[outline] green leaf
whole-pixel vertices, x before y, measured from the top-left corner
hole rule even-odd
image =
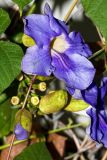
[[[21,62],[23,54],[23,52],[20,46],[19,46],[15,44],[10,42],[6,42],[0,41],[0,93],[10,85],[13,80],[17,77],[21,70]]]
[[[6,93],[2,93],[1,95],[0,93],[0,104],[4,102],[7,98],[7,94]]]
[[[91,0],[93,1],[89,0],[82,0],[82,3],[84,8],[87,15],[88,16],[91,18],[94,23],[101,31],[103,35],[106,39],[107,41],[107,0]]]
[[[0,8],[0,34],[4,32],[5,32],[5,31],[9,25],[10,24],[10,20],[9,16],[7,12]]]
[[[16,160],[52,160],[52,159],[49,152],[46,147],[45,143],[43,142],[39,142],[41,143],[37,143],[32,145],[27,148],[19,155],[14,159]]]
[[[23,11],[24,6],[26,6],[29,2],[30,4],[31,0],[13,0],[14,3],[15,1],[16,5],[17,3],[21,11],[22,9]]]
[[[75,99],[72,97],[70,101],[70,102],[65,109],[65,110],[73,112],[77,112],[85,109],[89,107],[89,103],[88,105],[85,101],[81,100]]]
[[[8,100],[1,104],[0,105],[0,135],[2,136],[7,135],[10,131],[11,130],[13,129],[13,125],[15,125],[13,123],[15,118],[15,114],[17,110],[15,109],[13,109],[15,110],[11,109],[10,99],[8,99]]]
[[[19,123],[21,124],[23,128],[29,132],[31,131],[32,123],[32,115],[28,110],[24,109],[23,110],[19,110],[16,115],[16,124]]]

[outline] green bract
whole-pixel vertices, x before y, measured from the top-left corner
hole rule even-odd
[[[29,133],[31,131],[32,123],[32,115],[28,110],[24,109],[23,110],[19,110],[16,115],[16,124],[20,123],[24,129],[28,131]]]
[[[18,7],[19,5],[20,10],[23,10],[24,6],[26,6],[29,2],[30,4],[31,0],[13,0],[13,2],[17,3]]]
[[[71,98],[70,102],[65,109],[65,110],[73,112],[77,112],[85,109],[89,107],[89,104],[88,104],[82,100],[78,100],[73,98]]]

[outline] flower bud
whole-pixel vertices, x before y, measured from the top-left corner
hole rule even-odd
[[[12,106],[13,105],[18,105],[20,101],[19,97],[15,96],[14,95],[11,99]]]
[[[39,100],[38,96],[35,96],[31,97],[31,103],[34,107],[35,106],[39,104]]]
[[[48,94],[41,98],[39,105],[40,112],[45,113],[43,114],[48,114],[60,111],[60,110],[66,106],[68,99],[68,97],[67,92],[63,90],[58,90],[60,91],[51,92],[53,93]]]
[[[30,37],[27,35],[23,34],[22,39],[23,44],[27,47],[29,47],[35,45],[35,41]]]
[[[23,79],[23,74],[21,74],[17,76],[18,81],[22,81]]]
[[[70,101],[70,102],[65,109],[65,110],[73,112],[77,112],[85,109],[89,107],[89,103],[88,105],[85,101],[79,99],[75,99],[72,97]]]
[[[31,79],[29,77],[25,75],[25,80],[24,80],[27,85],[29,85],[31,81]]]
[[[16,125],[14,131],[15,135],[18,140],[23,140],[28,138],[29,136],[29,132],[22,127],[20,123],[19,123],[17,124]]]
[[[41,82],[40,84],[39,82],[38,89],[43,92],[46,90],[46,83],[45,82]]]

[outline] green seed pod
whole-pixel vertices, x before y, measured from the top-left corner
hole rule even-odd
[[[85,101],[81,100],[75,99],[72,97],[70,101],[70,102],[65,109],[65,110],[73,112],[77,112],[85,109],[89,107],[89,103],[88,105]]]
[[[67,92],[63,90],[58,90],[60,91],[51,92],[53,93],[48,94],[41,98],[39,105],[40,112],[45,113],[43,114],[48,114],[60,111],[60,110],[66,106],[68,99],[68,97]]]

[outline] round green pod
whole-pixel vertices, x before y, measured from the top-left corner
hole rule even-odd
[[[62,90],[57,90],[59,91],[50,92],[52,93],[48,94],[41,98],[39,105],[39,108],[40,112],[45,113],[43,114],[48,114],[52,113],[57,112],[59,111],[67,105],[68,97],[68,95],[66,91]]]

